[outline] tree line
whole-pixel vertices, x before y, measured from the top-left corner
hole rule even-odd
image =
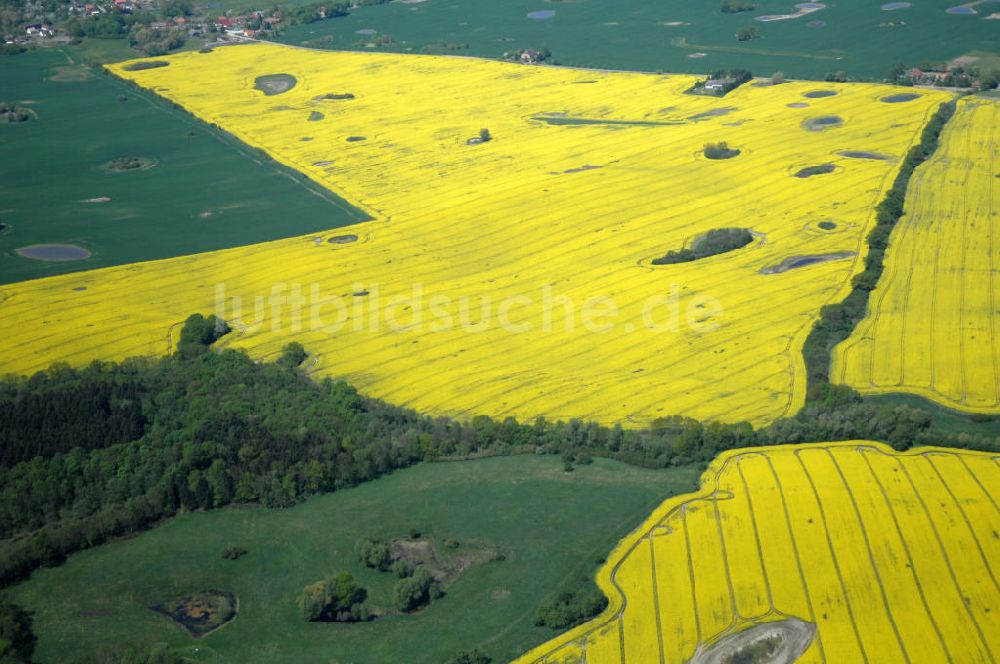
[[[952,101],[941,104],[924,128],[919,143],[909,150],[891,187],[876,209],[876,224],[867,237],[868,251],[864,260],[865,269],[852,278],[852,290],[846,298],[839,303],[824,306],[820,312],[820,319],[814,326],[804,344],[803,352],[808,378],[808,398],[812,399],[814,395],[821,398],[829,392],[829,378],[830,354],[835,346],[848,338],[856,326],[866,316],[870,292],[875,289],[884,269],[884,258],[892,230],[904,213],[906,192],[914,170],[936,151],[941,133],[945,125],[955,112],[956,104]]]

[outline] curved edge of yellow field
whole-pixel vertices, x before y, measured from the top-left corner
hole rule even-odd
[[[619,589],[613,584],[612,575],[623,562],[631,551],[652,529],[675,509],[688,502],[710,497],[716,489],[719,478],[730,461],[739,456],[750,453],[766,453],[772,450],[807,449],[860,446],[875,448],[881,452],[895,457],[916,456],[930,452],[953,449],[930,446],[913,447],[901,453],[885,443],[866,440],[823,442],[740,448],[724,451],[715,457],[701,476],[698,490],[669,498],[655,508],[642,524],[622,539],[614,548],[596,574],[596,583],[609,601],[606,609],[596,617],[532,649],[515,659],[511,664],[531,664],[539,662],[549,655],[618,618],[624,606],[624,597]],[[994,458],[995,453],[961,449],[961,453]]]
[[[977,406],[961,403],[939,393],[919,386],[902,386],[882,387],[872,386],[860,387],[850,384],[840,376],[836,384],[847,385],[863,395],[879,396],[888,395],[919,397],[945,409],[950,410],[959,415],[977,414],[988,415],[1000,415],[1000,404],[992,407],[984,406]]]

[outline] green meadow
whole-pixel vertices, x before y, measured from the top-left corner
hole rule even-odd
[[[0,284],[68,272],[215,250],[323,231],[367,219],[363,213],[301,175],[270,160],[231,137],[149,93],[82,64],[74,48],[43,50],[0,58],[0,100],[20,104],[38,116],[27,122],[0,125],[0,223],[6,227],[0,234]],[[90,251],[89,259],[51,263],[22,257],[15,250],[37,244],[72,244]],[[109,170],[106,165],[121,157],[140,157],[145,167],[131,170]]]
[[[825,8],[793,19],[762,22],[755,17],[798,14],[795,0],[756,0],[757,10],[723,15],[718,0],[677,0],[670,2],[587,0],[433,0],[404,2],[359,8],[349,16],[290,28],[281,35],[282,42],[319,48],[444,53],[499,58],[506,50],[550,48],[554,59],[564,65],[634,70],[702,73],[724,68],[745,67],[762,76],[781,70],[791,77],[820,78],[829,72],[844,71],[856,78],[882,79],[896,63],[916,64],[925,61],[947,60],[971,51],[1000,52],[1000,21],[985,18],[1000,10],[1000,4],[986,2],[973,8],[975,15],[946,14],[946,9],[960,4],[960,0],[913,1],[911,6],[893,10],[881,9],[887,3],[844,0],[824,2]],[[740,43],[734,34],[741,27],[756,27],[760,38]],[[533,12],[555,12],[550,18],[528,18]]]
[[[184,514],[142,535],[73,555],[64,566],[38,571],[26,582],[11,589],[12,599],[34,612],[38,662],[55,664],[123,643],[162,644],[195,661],[243,664],[262,662],[395,662],[440,664],[461,649],[478,648],[501,663],[554,636],[554,630],[532,624],[535,607],[591,577],[618,540],[637,525],[667,496],[694,490],[699,472],[693,466],[655,472],[601,459],[566,473],[558,456],[523,455],[470,461],[422,464],[353,488],[317,497],[284,511],[250,507]],[[295,602],[305,585],[346,570],[370,590],[369,602],[377,609],[391,607],[394,574],[366,569],[355,559],[354,546],[361,537],[406,538],[413,529],[447,556],[488,551],[505,559],[474,563],[445,588],[445,595],[417,613],[389,615],[361,624],[306,623]],[[236,593],[240,612],[232,622],[197,640],[150,606],[178,596],[214,589]],[[222,552],[232,545],[249,551],[238,560],[223,560]],[[441,545],[447,539],[459,542],[454,550]]]

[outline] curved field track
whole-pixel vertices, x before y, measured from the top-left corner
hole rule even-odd
[[[1000,103],[980,98],[964,98],[958,102],[956,114],[942,134],[941,144],[933,158],[917,169],[911,182],[904,215],[892,233],[883,276],[872,293],[868,316],[858,325],[851,337],[834,350],[831,379],[869,393],[911,392],[959,410],[1000,414],[1000,225]]]
[[[823,304],[842,298],[861,263],[872,210],[899,168],[896,162],[840,158],[839,150],[869,150],[898,158],[905,154],[944,95],[931,92],[908,104],[880,103],[895,88],[864,84],[829,84],[839,93],[797,110],[786,106],[816,85],[744,86],[721,99],[686,95],[694,77],[538,67],[454,57],[323,52],[261,44],[169,56],[169,68],[113,72],[161,94],[364,208],[376,220],[341,232],[367,236],[368,242],[334,245],[307,237],[18,285],[0,311],[0,372],[32,372],[56,360],[83,362],[165,350],[165,330],[194,311],[217,312],[243,331],[226,342],[267,358],[295,338],[321,359],[315,374],[347,378],[366,393],[434,414],[596,419],[638,425],[675,412],[706,419],[764,423],[796,410],[804,400],[803,339]],[[767,236],[767,242],[693,263],[652,270],[644,263],[687,240],[719,227],[742,227]],[[760,269],[789,257],[855,251],[855,259],[818,264],[776,275],[760,275]],[[279,70],[299,81],[276,101],[253,88],[256,77]],[[739,159],[719,161],[700,158],[706,142],[740,145]],[[838,172],[803,180],[789,175],[792,166],[829,162]],[[844,124],[818,133],[802,129],[805,119],[837,115]],[[535,119],[553,112],[600,123],[556,126]],[[804,229],[823,219],[837,219],[845,232],[819,235]],[[349,104],[316,101],[333,89],[355,95]],[[466,145],[484,127],[493,140]],[[717,108],[736,108],[724,116],[703,115]],[[323,121],[307,121],[317,108],[326,113]]]
[[[667,500],[610,555],[597,580],[611,601],[603,615],[524,655],[518,663],[588,662],[592,664],[703,661],[714,644],[733,644],[733,635],[769,622],[780,639],[785,625],[816,625],[810,646],[796,661],[809,664],[995,662],[1000,655],[1000,513],[995,496],[1000,488],[1000,458],[990,454],[923,447],[900,454],[879,443],[855,441],[729,451],[716,459],[703,476],[701,491]]]

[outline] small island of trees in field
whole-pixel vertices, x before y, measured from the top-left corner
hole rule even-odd
[[[729,147],[727,142],[711,142],[705,144],[703,152],[706,158],[714,160],[720,160],[734,158],[740,154],[740,150]]]
[[[711,73],[707,79],[696,81],[692,88],[687,91],[688,94],[695,94],[722,97],[743,84],[753,80],[752,71],[745,69],[737,68],[728,71],[724,70],[719,70]]]
[[[690,262],[738,249],[752,242],[753,236],[747,229],[737,228],[723,228],[711,230],[693,242],[691,247],[669,251],[663,256],[652,261],[653,265],[663,265]]]
[[[722,0],[720,7],[720,11],[723,13],[730,14],[753,11],[757,9],[758,5],[755,3],[742,0]]]
[[[20,123],[29,121],[35,117],[32,111],[24,107],[8,102],[0,102],[0,121],[8,123]]]

